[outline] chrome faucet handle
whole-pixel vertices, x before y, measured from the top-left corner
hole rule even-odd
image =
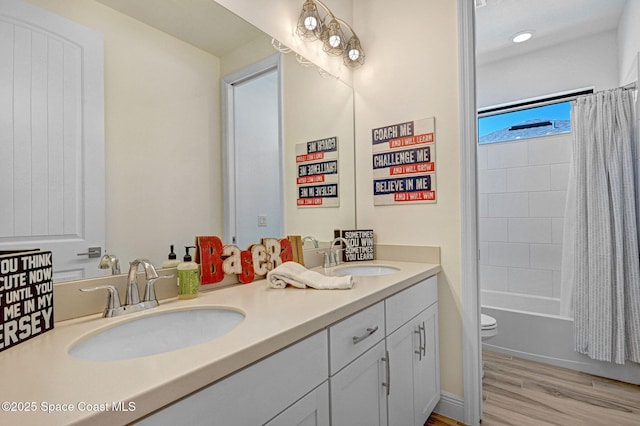
[[[351,244],[343,237],[337,237],[330,243],[329,249],[333,258],[333,265],[340,265],[341,261],[340,251],[344,250],[344,248],[352,248]],[[337,241],[340,244],[336,250],[332,250]],[[341,247],[343,243],[346,247]]]
[[[121,305],[118,291],[116,287],[112,285],[106,285],[89,288],[82,288],[79,290],[85,292],[105,289],[108,290],[108,294],[107,303],[103,316],[104,318],[112,317],[117,310],[121,309]]]
[[[147,281],[145,288],[145,293],[144,297],[143,302],[147,307],[154,307],[158,306],[158,303],[155,291],[155,281],[162,279],[170,279],[175,277],[175,275],[171,275],[159,276],[156,278],[152,278]]]

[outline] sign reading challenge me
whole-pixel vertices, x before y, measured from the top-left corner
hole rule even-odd
[[[411,203],[433,203],[437,202],[435,179],[435,130],[434,117],[397,124],[372,129],[372,156],[374,205],[393,205]]]
[[[334,136],[328,138],[296,144],[297,194],[297,206],[302,208],[307,207],[339,207],[339,198],[338,185],[339,181],[338,164],[338,137]]]

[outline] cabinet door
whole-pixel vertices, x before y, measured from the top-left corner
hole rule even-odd
[[[333,426],[382,426],[387,424],[387,415],[386,386],[382,385],[387,383],[387,368],[385,348],[385,342],[381,341],[334,376],[330,378],[331,398],[331,417]]]
[[[266,426],[329,426],[329,397],[328,384],[325,380],[323,384],[302,398],[293,405],[273,419],[264,425]]]
[[[417,324],[423,334],[424,348],[418,361],[414,363],[414,392],[415,424],[420,426],[424,424],[440,399],[439,355],[438,324],[438,303],[432,305],[418,316],[413,322]]]
[[[388,399],[388,416],[390,425],[414,425],[414,369],[419,357],[421,330],[418,329],[418,322],[414,319],[386,337],[391,381]]]

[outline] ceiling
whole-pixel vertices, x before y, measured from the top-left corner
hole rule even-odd
[[[522,54],[556,44],[617,28],[624,7],[628,0],[476,0],[476,44],[477,62],[481,64]],[[532,30],[533,36],[529,41],[518,44],[511,42],[512,36],[524,30]]]
[[[96,0],[103,4],[204,50],[216,56],[221,57],[233,50],[264,34],[259,30],[212,0]]]

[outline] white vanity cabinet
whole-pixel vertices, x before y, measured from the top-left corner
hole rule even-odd
[[[268,423],[272,425],[318,425],[327,426],[329,417],[327,388],[326,383],[328,375],[328,353],[327,332],[324,330],[274,354],[222,380],[180,400],[142,419],[138,424],[159,425],[175,425],[179,424],[225,426],[263,425]]]
[[[167,406],[139,421],[139,424],[160,425],[178,424],[236,426],[256,425],[277,426],[387,426],[424,425],[440,396],[439,375],[437,279],[435,276],[418,283],[272,355],[220,381]]]
[[[330,357],[331,420],[333,426],[372,425],[412,425],[423,426],[440,398],[439,370],[437,280],[434,276],[400,292],[395,295],[336,324],[329,329]]]
[[[389,425],[424,425],[440,397],[439,368],[437,283],[435,276],[391,297],[385,301],[388,336],[386,337],[391,383],[388,398],[388,413]]]

